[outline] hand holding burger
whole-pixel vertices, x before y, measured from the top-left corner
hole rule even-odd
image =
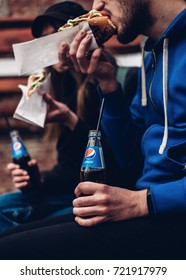
[[[77,18],[68,20],[66,24],[59,28],[59,31],[61,31],[72,28],[77,25],[85,22],[89,22],[88,23],[96,40],[99,47],[90,53],[89,48],[92,38],[92,36],[86,32],[83,28],[77,34],[69,47],[69,56],[73,64],[76,71],[81,71],[82,73],[91,74],[97,78],[101,88],[105,93],[117,89],[116,72],[116,68],[113,64],[103,53],[101,46],[117,32],[116,28],[107,15],[105,11],[90,10],[90,12]],[[109,81],[109,89],[108,86],[108,79]]]
[[[92,31],[98,45],[99,46],[103,45],[106,41],[110,39],[115,33],[116,35],[116,28],[107,15],[105,11],[90,10],[87,14],[77,17],[74,19],[69,19],[66,24],[59,28],[59,31],[61,31],[72,28],[77,25],[85,22],[89,22],[88,23]]]

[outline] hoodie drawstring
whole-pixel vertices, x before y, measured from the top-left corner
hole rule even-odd
[[[163,154],[167,144],[168,136],[168,114],[167,110],[168,100],[168,42],[169,42],[167,37],[165,40],[164,38],[163,49],[163,95],[164,113],[164,133],[163,137],[162,142],[159,149],[159,154]]]
[[[145,67],[144,61],[145,59],[145,55],[144,46],[142,49],[142,68],[141,77],[142,89],[142,93],[141,104],[143,107],[147,106],[147,99],[146,86],[146,82]]]
[[[167,38],[165,38],[163,44],[163,96],[164,116],[164,132],[162,142],[159,149],[159,154],[163,154],[165,150],[167,144],[168,138],[168,114],[167,110],[168,100],[168,47],[169,39]],[[147,100],[146,85],[145,66],[144,62],[145,52],[143,47],[142,54],[142,69],[141,76],[142,90],[142,94],[141,105],[143,106],[147,106]]]

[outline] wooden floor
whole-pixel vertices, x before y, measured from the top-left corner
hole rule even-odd
[[[40,170],[50,170],[54,165],[56,161],[56,139],[48,141],[43,139],[40,135],[30,135],[26,135],[23,137],[22,135],[22,138],[32,158],[33,158],[37,159]],[[13,190],[11,178],[9,172],[6,167],[8,163],[12,161],[11,156],[11,144],[10,139],[8,135],[2,134],[4,135],[0,135],[0,193],[4,193],[4,192]]]

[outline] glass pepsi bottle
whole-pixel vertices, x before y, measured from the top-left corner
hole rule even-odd
[[[87,147],[86,148],[84,157],[81,168],[80,174],[80,178],[82,182],[85,181],[90,181],[100,183],[105,183],[106,177],[106,172],[104,159],[102,147],[101,142],[101,132],[96,130],[91,130],[89,131]]]
[[[30,177],[28,184],[29,187],[36,188],[40,186],[40,175],[39,170],[37,165],[29,166],[27,162],[31,160],[31,158],[23,142],[20,137],[19,132],[16,130],[14,130],[10,132],[11,141],[12,141],[11,145],[12,151],[12,158],[14,163],[19,165],[21,169],[23,169],[27,171]]]

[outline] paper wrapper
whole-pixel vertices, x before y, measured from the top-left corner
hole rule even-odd
[[[38,70],[58,63],[59,62],[58,55],[58,50],[61,43],[65,42],[70,45],[75,36],[78,32],[78,31],[82,29],[87,31],[87,33],[92,35],[92,39],[89,51],[90,50],[96,49],[98,46],[91,30],[87,22],[73,27],[73,28],[57,32],[53,34],[49,35],[30,41],[22,43],[14,44],[13,49],[15,59],[18,70],[18,74],[21,75],[30,74]]]
[[[22,91],[22,97],[19,103],[13,116],[15,118],[24,121],[33,125],[35,125],[39,126],[43,128],[44,127],[47,111],[47,104],[43,99],[43,97],[39,91],[40,88],[48,93],[50,89],[51,81],[50,73],[39,88],[38,88],[33,92],[31,96],[28,96],[28,87],[23,85],[18,85],[18,86]]]

